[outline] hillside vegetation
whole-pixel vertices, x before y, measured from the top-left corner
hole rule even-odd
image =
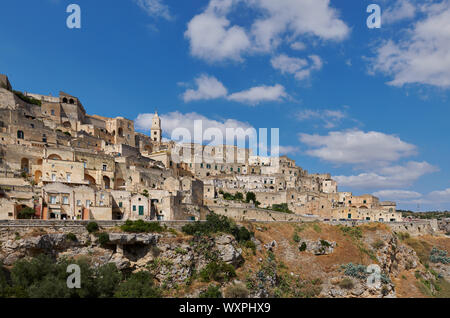
[[[193,223],[178,231],[140,222],[129,222],[121,228],[105,230],[92,225],[75,233],[56,233],[48,228],[28,230],[13,235],[0,231],[0,260],[3,264],[0,268],[0,297],[198,297],[202,298],[223,297],[291,297],[295,298],[312,297],[450,297],[450,239],[446,237],[428,236],[412,237],[407,233],[393,233],[387,225],[373,224],[356,227],[333,226],[320,223],[252,223],[238,224],[225,217],[212,214],[206,223]],[[83,270],[83,288],[79,290],[68,290],[65,286],[67,264],[78,263]],[[371,285],[371,269],[376,264],[379,269],[379,285]],[[119,251],[117,244],[122,246],[123,251]]]

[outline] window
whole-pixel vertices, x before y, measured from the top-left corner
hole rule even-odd
[[[351,219],[352,218],[352,214],[349,213],[348,215],[348,219]]]
[[[107,165],[105,164],[103,164],[103,171],[106,171],[107,169]]]
[[[69,173],[66,174],[67,182],[71,182],[71,174]]]
[[[51,177],[51,179],[54,183],[56,180],[56,174],[52,174]]]
[[[69,203],[69,197],[67,196],[63,196],[63,203],[64,205],[68,205]]]
[[[102,201],[100,201],[99,204],[100,206],[104,206],[104,202]]]
[[[56,196],[50,196],[50,204],[56,204],[57,201],[55,200],[57,199]]]
[[[105,195],[103,194],[100,195],[101,200],[104,200],[105,199]]]
[[[136,210],[136,205],[133,205],[133,212],[137,211]]]
[[[54,116],[55,116],[55,111],[53,110],[51,110],[51,115]]]
[[[77,200],[77,206],[81,206],[82,204],[81,205],[81,200]]]
[[[20,139],[24,139],[24,132],[22,131],[17,131],[17,138]]]
[[[90,207],[91,205],[91,201],[90,200],[86,200],[86,207]]]
[[[122,208],[123,207],[123,203],[121,202],[119,202],[119,208]]]

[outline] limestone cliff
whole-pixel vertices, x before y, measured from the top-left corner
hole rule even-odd
[[[102,242],[101,235],[88,233],[84,227],[61,229],[55,230],[51,228],[0,228],[0,261],[7,269],[20,259],[33,257],[42,253],[49,255],[56,260],[86,258],[93,267],[113,262],[122,272],[148,271],[153,274],[157,284],[165,289],[164,297],[197,297],[213,286],[229,297],[330,297],[342,298],[361,297],[426,297],[437,296],[448,297],[450,290],[448,282],[450,269],[444,254],[450,250],[450,238],[433,236],[411,237],[407,234],[394,232],[384,225],[378,224],[349,228],[318,223],[279,223],[261,224],[251,223],[245,225],[254,232],[254,237],[245,243],[239,243],[233,235],[216,233],[210,236],[189,236],[175,230],[141,234],[125,233],[116,228],[99,230],[107,234],[108,240]],[[370,283],[370,268],[375,266],[380,269],[379,277],[380,285]],[[443,261],[437,262],[430,261],[430,254],[433,247],[443,255]],[[219,276],[224,268],[234,274],[229,276]]]

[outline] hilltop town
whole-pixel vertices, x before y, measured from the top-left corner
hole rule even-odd
[[[135,131],[133,121],[122,117],[110,118],[88,114],[78,97],[61,92],[58,97],[15,91],[6,75],[0,76],[0,297],[168,297],[205,298],[326,297],[343,298],[366,297],[446,297],[450,294],[449,219],[418,220],[411,217],[403,219],[394,202],[382,202],[371,194],[356,196],[348,192],[339,192],[337,183],[330,174],[310,173],[288,157],[262,157],[253,155],[250,150],[227,145],[209,147],[206,160],[198,160],[198,149],[205,150],[205,146],[192,143],[179,144],[162,138],[161,117],[155,112],[150,128],[150,136]],[[95,285],[78,289],[58,288],[64,284],[67,260],[83,267]],[[374,285],[369,281],[372,266],[378,266],[380,283]],[[29,278],[28,272],[36,272],[45,267],[40,276]],[[183,159],[175,161],[173,154],[181,152]],[[111,280],[111,284],[100,283],[102,279]]]
[[[339,192],[337,183],[329,173],[310,173],[285,155],[275,158],[255,156],[250,150],[227,145],[216,146],[210,151],[213,160],[207,162],[195,160],[194,149],[200,145],[191,144],[181,144],[182,152],[192,154],[180,162],[173,162],[171,155],[179,145],[172,141],[163,141],[160,117],[155,113],[150,130],[150,136],[136,131],[133,120],[120,117],[112,118],[88,114],[81,101],[75,96],[62,92],[57,97],[16,91],[6,75],[0,75],[0,220],[11,220],[25,218],[49,220],[201,220],[211,211],[228,216],[237,220],[276,221],[298,220],[307,217],[313,217],[327,221],[358,220],[388,222],[402,222],[401,213],[397,212],[395,202],[383,202],[371,195],[354,196],[351,192]]]

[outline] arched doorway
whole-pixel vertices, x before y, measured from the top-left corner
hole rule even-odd
[[[24,139],[24,132],[20,130],[18,131],[17,132],[17,138],[20,139]]]
[[[103,176],[103,184],[105,189],[110,189],[110,178],[106,176]]]
[[[29,172],[29,159],[25,158],[22,158],[21,161],[21,170],[27,173]]]
[[[124,129],[120,128],[118,130],[118,135],[119,137],[123,137],[123,130]]]
[[[48,159],[53,160],[62,160],[62,158],[60,156],[56,154],[53,154],[49,156],[48,155]]]
[[[67,121],[63,123],[63,127],[67,128],[71,128],[72,127],[70,122]]]
[[[39,170],[38,169],[35,173],[34,180],[36,184],[40,183],[40,182],[42,178],[42,172]]]
[[[91,176],[87,174],[86,173],[84,178],[86,182],[87,181],[89,184],[90,185],[96,185],[96,183],[95,179]]]

